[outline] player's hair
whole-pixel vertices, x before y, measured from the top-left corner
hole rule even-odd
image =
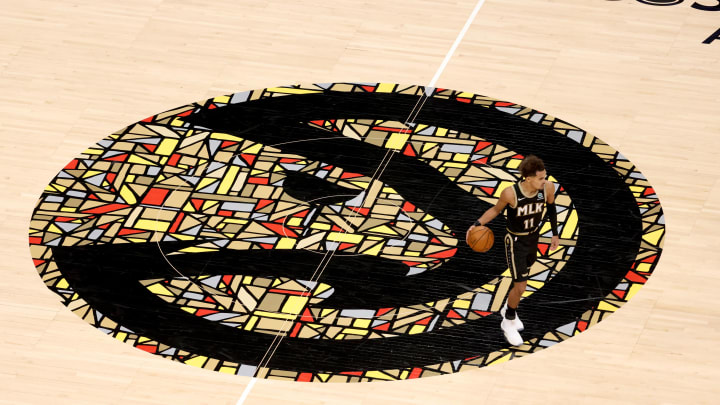
[[[527,155],[522,161],[519,166],[519,170],[523,178],[533,176],[539,171],[545,170],[544,164],[541,159],[534,155]]]

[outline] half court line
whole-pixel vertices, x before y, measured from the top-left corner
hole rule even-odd
[[[414,107],[405,123],[407,125],[409,121],[413,121],[425,104],[425,100],[431,96],[434,90],[434,86],[446,67],[469,28],[472,24],[476,17],[485,0],[479,0],[450,48],[446,54],[445,57],[431,80],[425,88],[425,93],[420,97],[424,99],[418,108]],[[243,405],[257,381],[258,377],[252,377],[251,380],[244,389],[236,405]],[[381,166],[387,166],[392,158],[392,153],[387,162],[381,163]],[[384,171],[384,167],[382,167],[380,171]],[[259,363],[258,369],[262,366]],[[321,261],[319,266],[323,266]],[[272,345],[268,350],[272,350]],[[268,364],[270,359],[265,363]]]

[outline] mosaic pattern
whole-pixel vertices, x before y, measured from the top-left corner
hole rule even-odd
[[[503,276],[467,293],[435,302],[396,308],[333,309],[323,307],[305,297],[295,297],[299,292],[287,293],[286,302],[268,300],[264,297],[269,287],[251,294],[242,294],[235,288],[229,288],[234,294],[227,294],[224,289],[231,286],[228,282],[218,282],[206,289],[207,282],[194,283],[183,278],[170,280],[175,292],[159,294],[161,298],[205,319],[249,330],[270,333],[289,333],[290,337],[349,339],[389,337],[401,334],[415,334],[464,323],[499,310],[512,280],[507,269]],[[368,217],[357,230],[368,230],[376,235],[374,239],[390,238],[361,249],[363,235],[339,234],[342,230],[323,214],[315,215],[309,230],[303,231],[299,226],[312,208],[308,206],[297,214],[283,217],[278,229],[285,242],[280,244],[275,234],[256,226],[267,234],[263,240],[256,231],[248,236],[248,227],[234,234],[230,246],[236,245],[238,249],[251,249],[251,245],[240,245],[234,240],[263,241],[261,247],[274,249],[297,248],[323,251],[328,248],[346,253],[377,255],[404,262],[409,268],[408,275],[417,274],[439,266],[445,253],[435,253],[441,237],[454,248],[456,239],[447,231],[436,238],[429,238],[423,229],[415,229],[414,222],[428,223],[431,229],[436,220],[406,202],[400,207],[394,202],[403,199],[390,188],[384,187],[393,194],[373,197],[374,204],[385,204],[390,210],[380,210],[378,205],[373,208],[352,208],[363,200],[364,192],[343,204],[355,212],[342,212],[343,203],[322,208],[326,215],[339,214],[351,222]],[[333,120],[329,121],[310,121],[311,125],[390,149],[402,146],[404,155],[416,156],[450,178],[464,189],[493,204],[502,189],[519,179],[516,169],[523,156],[500,146],[456,131],[419,124],[411,131],[403,134],[404,124],[397,122],[366,120]],[[564,240],[562,248],[549,254],[549,239],[539,245],[538,260],[531,270],[526,296],[530,295],[559,272],[571,253],[570,249],[577,235],[577,216],[566,193],[558,186],[557,209],[559,213],[559,228]],[[301,171],[359,191],[368,187],[370,179],[359,174],[343,173],[339,179],[332,174],[339,169],[314,171],[313,166],[295,156],[281,158],[278,165],[284,170]],[[210,244],[187,248],[180,252],[197,252],[220,249],[216,245]],[[244,304],[240,310],[218,303],[218,296],[223,296],[225,302]],[[274,324],[275,328],[263,327],[255,330],[256,318],[260,325]],[[394,220],[390,223],[379,214],[391,214]],[[283,320],[294,320],[301,311],[302,315],[292,326]],[[245,205],[250,213],[260,202]],[[543,235],[546,239],[551,237],[548,223]],[[228,229],[228,224],[221,222],[217,227]],[[343,238],[337,244],[327,239]],[[283,171],[274,171],[280,179]],[[336,232],[326,233],[334,226]],[[220,176],[214,184],[222,183]],[[266,213],[273,207],[268,203]]]
[[[458,237],[447,225],[403,198],[393,187],[367,176],[229,133],[220,132],[189,124],[184,118],[196,112],[277,97],[295,97],[326,92],[410,94],[422,96],[424,87],[387,84],[356,84],[338,83],[273,88],[218,97],[153,116],[111,135],[68,164],[50,183],[39,201],[30,226],[30,245],[34,263],[47,286],[63,298],[63,303],[93,326],[142,350],[185,363],[226,373],[307,381],[365,381],[416,378],[461,371],[465,367],[486,366],[531,353],[569,338],[603,319],[632,297],[651,273],[660,255],[664,236],[664,219],[658,198],[648,182],[622,154],[578,128],[536,110],[464,92],[435,88],[431,97],[494,109],[553,129],[598,155],[619,174],[634,196],[642,217],[643,237],[635,262],[613,292],[575,321],[527,341],[525,346],[452,361],[410,368],[332,372],[300,372],[226,361],[182,350],[133,332],[89,306],[66,279],[54,260],[52,247],[158,242],[199,241],[175,251],[163,251],[169,263],[179,266],[184,255],[232,250],[305,250],[317,253],[319,263],[326,254],[367,255],[404,263],[409,278],[426,272],[443,272],[443,266],[457,254]],[[415,335],[458,326],[487,316],[498,310],[510,284],[509,272],[457,296],[397,307],[342,309],[322,306],[334,293],[333,285],[311,280],[226,274],[192,278],[178,277],[140,280],[149,293],[197,317],[232,328],[299,339],[357,340]],[[405,124],[391,120],[338,118],[306,121],[303,125],[333,133],[420,160],[475,197],[493,205],[502,190],[518,178],[517,167],[523,155],[470,133],[421,123]],[[537,262],[532,269],[526,297],[541,289],[563,270],[582,231],[571,197],[560,184],[556,190],[562,248],[548,253],[550,239],[549,224],[542,228]],[[319,181],[329,190],[318,199],[304,191]]]

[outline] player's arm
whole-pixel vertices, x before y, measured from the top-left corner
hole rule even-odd
[[[546,199],[547,205],[547,215],[550,222],[552,235],[550,250],[552,251],[557,249],[559,245],[559,238],[557,230],[557,213],[555,205],[555,188],[553,183],[548,180],[545,184]]]
[[[470,228],[471,229],[475,226],[483,226],[490,222],[498,215],[503,211],[508,204],[514,204],[515,200],[515,195],[512,187],[506,187],[501,193],[500,197],[495,205],[487,210],[483,214]]]

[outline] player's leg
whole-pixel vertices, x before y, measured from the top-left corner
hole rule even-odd
[[[505,317],[509,319],[515,319],[516,312],[527,285],[527,281],[529,276],[528,251],[534,252],[535,247],[531,247],[527,236],[510,236],[509,241],[506,236],[506,244],[511,245],[506,247],[506,252],[513,279],[513,283],[508,295],[506,304],[507,309],[504,313]]]
[[[522,238],[509,234],[505,238],[506,257],[513,279],[513,284],[509,293],[507,303],[501,310],[502,319],[501,328],[506,338],[512,345],[518,346],[523,344],[523,340],[519,333],[523,326],[516,312],[520,300],[527,284],[526,251],[527,249]]]
[[[517,309],[520,301],[526,289],[529,276],[530,270],[537,258],[537,252],[538,234],[523,236],[518,242],[516,250],[516,255],[517,263],[515,267],[517,271],[514,276],[513,285],[509,293],[507,304],[509,308],[508,315],[511,318],[515,311],[511,311],[512,308]],[[521,248],[519,242],[523,242]]]
[[[528,268],[524,260],[517,260],[514,267],[518,270],[517,274],[513,278],[513,283],[508,295],[505,307],[502,313],[505,318],[511,321],[515,328],[519,331],[523,330],[524,326],[517,313],[520,301],[526,289],[528,277]],[[522,254],[524,249],[516,249],[516,253],[522,253],[516,256],[524,258]]]
[[[515,259],[513,277],[513,284],[509,292],[506,305],[501,312],[503,317],[512,321],[519,332],[525,328],[516,311],[527,286],[527,281],[529,278],[530,269],[536,260],[537,256],[536,249],[537,251],[538,235],[536,234],[522,237],[515,241]]]
[[[523,294],[525,292],[527,284],[527,280],[522,281],[514,281],[512,287],[509,292],[507,301],[508,311],[506,312],[509,319],[515,319],[516,311],[518,307]]]

